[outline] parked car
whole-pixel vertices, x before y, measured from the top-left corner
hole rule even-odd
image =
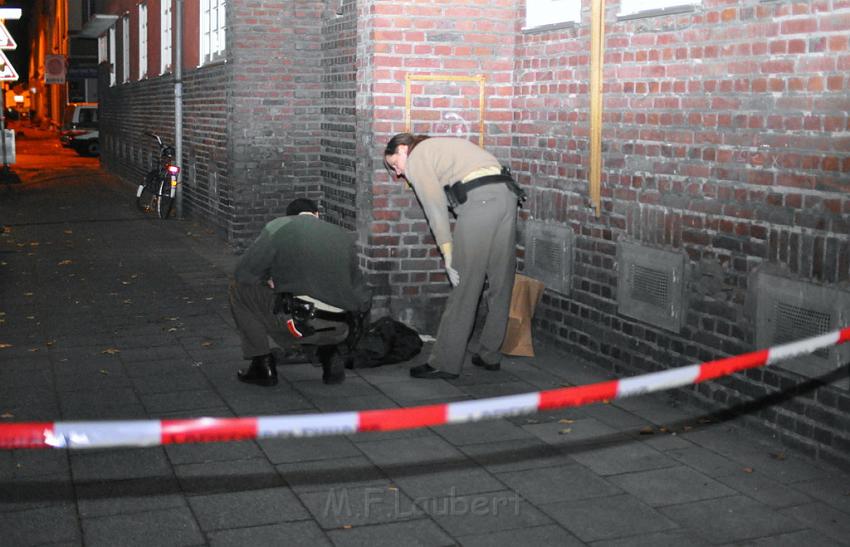
[[[99,131],[96,129],[74,135],[68,138],[68,144],[67,146],[73,149],[79,154],[85,156],[99,156]]]
[[[66,147],[70,147],[70,140],[75,137],[84,135],[98,129],[98,103],[69,103],[66,107],[63,117],[62,125],[60,128],[59,136],[61,144]]]

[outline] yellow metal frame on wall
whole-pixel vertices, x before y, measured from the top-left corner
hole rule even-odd
[[[598,218],[601,213],[602,129],[603,93],[603,73],[605,0],[592,0],[591,13],[591,52],[590,75],[590,126],[589,191],[590,201]]]
[[[478,82],[479,86],[479,146],[483,147],[484,141],[484,96],[486,77],[483,75],[470,76],[450,75],[435,75],[405,74],[405,115],[404,119],[406,132],[411,132],[411,81],[435,81],[458,82]]]

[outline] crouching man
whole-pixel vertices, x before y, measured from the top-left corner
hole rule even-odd
[[[270,221],[238,262],[229,293],[232,314],[240,334],[243,356],[251,361],[247,369],[239,370],[237,376],[240,381],[265,386],[277,385],[278,380],[275,360],[269,345],[269,336],[287,353],[303,348],[322,363],[324,384],[343,383],[347,341],[358,317],[367,312],[371,302],[371,294],[362,277],[352,236],[342,228],[319,219],[317,203],[309,199],[299,197],[287,206],[287,216]]]

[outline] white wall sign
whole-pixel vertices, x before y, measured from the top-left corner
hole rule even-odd
[[[66,75],[66,61],[64,55],[45,55],[45,67],[44,71],[45,77],[45,84],[64,84]]]

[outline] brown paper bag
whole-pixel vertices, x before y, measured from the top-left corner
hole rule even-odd
[[[538,280],[516,273],[512,296],[506,333],[500,352],[507,355],[534,357],[531,329],[531,324],[535,309],[541,298],[544,290],[544,284]]]

